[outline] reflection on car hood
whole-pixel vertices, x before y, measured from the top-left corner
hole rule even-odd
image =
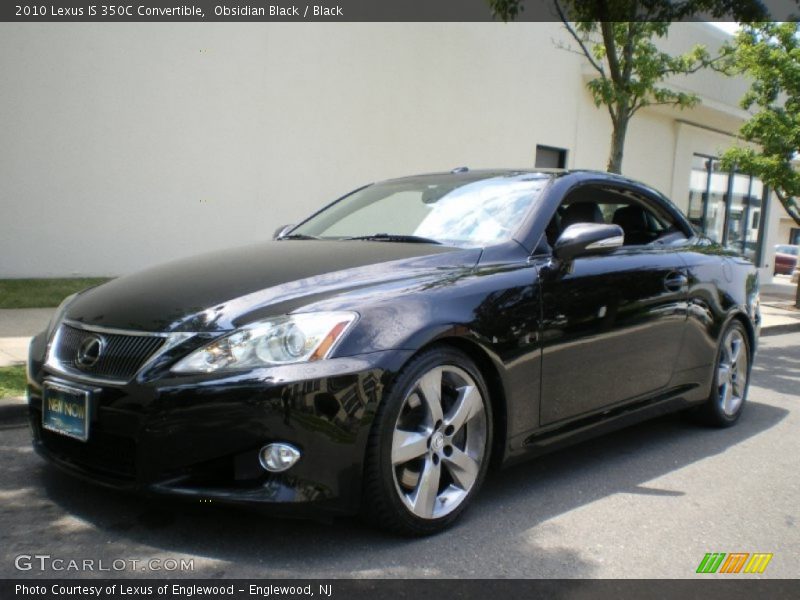
[[[219,331],[231,329],[256,319],[290,312],[310,303],[331,298],[336,295],[415,278],[430,280],[454,269],[470,268],[476,264],[481,251],[423,244],[352,241],[315,241],[287,240],[225,250],[176,261],[116,279],[79,295],[67,310],[67,318],[90,325],[148,331]]]

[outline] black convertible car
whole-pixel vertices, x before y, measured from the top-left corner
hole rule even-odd
[[[731,426],[741,416],[759,332],[759,282],[754,265],[698,234],[668,199],[648,187],[618,176],[595,172],[475,171],[461,169],[370,184],[332,203],[297,226],[284,227],[271,242],[180,260],[120,278],[65,299],[46,331],[34,338],[30,348],[28,392],[35,450],[55,464],[89,480],[117,488],[239,503],[256,503],[295,514],[362,513],[381,526],[412,534],[433,533],[451,524],[470,503],[491,465],[507,464],[668,411],[682,410],[713,426]]]

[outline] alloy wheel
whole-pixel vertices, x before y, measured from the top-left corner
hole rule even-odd
[[[735,328],[729,331],[723,342],[717,369],[718,398],[722,412],[728,416],[735,415],[743,403],[747,387],[748,369],[747,347],[742,332]]]
[[[467,372],[455,366],[445,365],[432,368],[416,381],[405,398],[394,428],[391,451],[391,459],[395,488],[406,508],[416,516],[425,519],[437,519],[448,515],[464,502],[477,481],[486,452],[487,422],[485,401],[477,384]]]

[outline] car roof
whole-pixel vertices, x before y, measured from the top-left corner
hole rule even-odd
[[[516,178],[528,176],[532,179],[551,179],[567,177],[598,179],[632,184],[650,189],[649,185],[621,175],[601,171],[584,169],[530,168],[520,168],[470,169],[466,167],[458,167],[450,171],[434,172],[388,179],[378,183],[402,182],[437,183],[450,181],[454,183],[461,182],[465,184],[476,181],[495,178]]]

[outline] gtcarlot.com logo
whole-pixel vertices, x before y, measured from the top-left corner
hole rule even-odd
[[[194,559],[155,558],[143,559],[116,559],[110,560],[87,558],[64,558],[41,554],[22,554],[15,557],[14,564],[15,568],[20,571],[89,572],[130,571],[194,571]]]
[[[773,553],[706,553],[697,568],[696,572],[704,574],[718,573],[723,574],[731,574],[748,573],[759,574],[764,572],[773,556]]]

